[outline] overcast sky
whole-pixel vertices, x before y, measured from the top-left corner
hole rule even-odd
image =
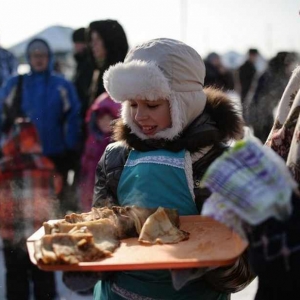
[[[3,47],[9,47],[52,25],[62,25],[76,28],[88,25],[91,21],[110,18],[118,20],[125,29],[131,46],[151,38],[166,37],[182,40],[192,46],[203,56],[212,51],[223,53],[232,50],[242,53],[246,52],[249,47],[257,47],[263,55],[269,57],[282,50],[300,52],[300,1],[296,0],[104,0],[0,0],[0,42]]]

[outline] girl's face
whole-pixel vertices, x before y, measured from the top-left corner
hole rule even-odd
[[[170,112],[169,101],[165,100],[150,101],[144,100],[130,100],[130,109],[131,117],[134,122],[140,129],[144,134],[148,136],[152,136],[161,131],[170,127],[172,124]]]
[[[101,132],[105,134],[111,132],[111,127],[110,125],[113,118],[110,114],[103,114],[105,115],[98,116],[97,119],[97,125]]]
[[[93,54],[96,59],[105,59],[106,55],[106,51],[103,40],[98,34],[98,33],[94,31],[92,32],[91,33],[91,46]]]

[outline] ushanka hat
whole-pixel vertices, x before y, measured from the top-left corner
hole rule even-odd
[[[206,104],[206,96],[203,90],[205,71],[205,66],[201,57],[193,48],[179,41],[164,38],[151,40],[135,47],[127,54],[124,63],[119,63],[109,68],[105,73],[103,79],[106,90],[114,101],[122,103],[122,118],[124,123],[129,126],[132,132],[142,139],[149,139],[141,131],[131,118],[129,100],[141,99],[153,101],[161,99],[169,100],[170,106],[170,112],[173,126],[155,134],[154,138],[163,138],[171,140],[175,138],[182,130],[192,122],[202,113]]]

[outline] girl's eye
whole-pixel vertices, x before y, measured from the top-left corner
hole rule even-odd
[[[157,108],[159,105],[148,105],[147,104],[148,108],[153,109]]]
[[[131,102],[130,107],[135,108],[133,107],[137,107],[137,104],[136,103],[132,103]]]

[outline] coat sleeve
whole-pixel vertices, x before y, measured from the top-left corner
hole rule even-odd
[[[107,206],[109,207],[113,205],[117,205],[117,201],[110,190],[107,183],[108,181],[107,176],[106,163],[107,153],[107,149],[102,156],[96,167],[95,182],[93,198],[93,207],[102,207]]]
[[[67,93],[66,94],[67,99],[64,99],[65,95],[62,95],[63,99],[64,107],[65,112],[66,110],[65,123],[65,130],[66,134],[65,136],[65,140],[68,150],[77,150],[80,140],[80,134],[81,122],[82,122],[80,114],[80,109],[81,105],[77,95],[77,93],[72,83],[66,81],[66,89]]]
[[[11,78],[4,87],[0,89],[0,132],[4,131],[3,130],[3,125],[5,122],[7,117],[3,108],[5,106],[13,105],[12,104],[12,102],[16,92],[17,84],[18,80],[18,76]]]

